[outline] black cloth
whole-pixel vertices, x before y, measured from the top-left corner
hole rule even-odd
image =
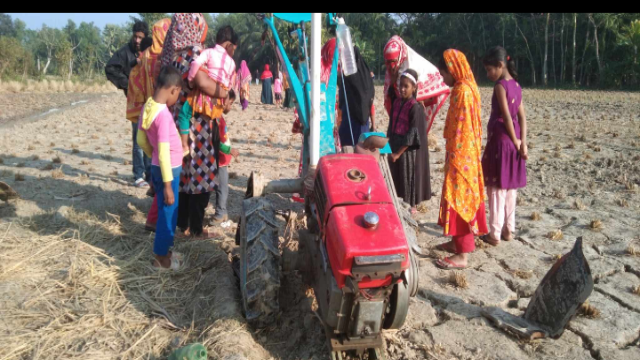
[[[419,103],[414,104],[409,113],[409,129],[405,135],[394,134],[392,130],[396,119],[390,119],[387,134],[392,152],[397,152],[402,146],[408,146],[407,150],[393,163],[389,157],[389,166],[390,170],[398,196],[413,207],[425,200],[429,200],[431,196],[428,145],[426,129],[426,117],[423,106]],[[391,112],[393,115],[393,108]]]
[[[289,88],[285,90],[285,97],[283,103],[283,107],[288,108],[290,108],[294,106],[292,99],[292,92],[291,88]]]
[[[116,52],[115,53],[108,62],[105,68],[105,72],[107,79],[115,85],[119,90],[123,90],[126,96],[127,95],[129,75],[132,68],[137,65],[137,54],[135,50],[135,44],[131,41]]]
[[[342,75],[338,74],[339,98],[340,106],[342,111],[346,112],[346,103],[348,102],[349,113],[352,124],[365,125],[369,119],[371,107],[375,94],[373,80],[370,75],[370,71],[364,59],[361,55],[358,47],[354,45],[354,50],[357,67],[357,72],[349,76],[344,76],[344,87],[342,83]],[[345,89],[346,91],[346,101],[345,98]]]
[[[273,78],[267,78],[263,80],[262,85],[261,102],[264,104],[273,104],[272,84]]]
[[[198,194],[189,194],[182,192],[179,193],[178,216],[177,227],[184,231],[189,227],[191,235],[199,235],[203,233],[203,225],[205,213],[205,210],[209,202],[210,194],[209,192],[205,192]]]

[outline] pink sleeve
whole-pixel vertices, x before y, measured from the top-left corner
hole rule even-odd
[[[158,116],[154,122],[157,122],[157,143],[170,143],[170,134],[171,126],[175,126],[172,120],[167,111],[161,111]]]
[[[208,50],[203,51],[196,59],[192,61],[190,67],[188,75],[188,79],[189,81],[193,81],[198,71],[202,65],[206,63],[211,55],[211,53],[210,49],[206,49]]]

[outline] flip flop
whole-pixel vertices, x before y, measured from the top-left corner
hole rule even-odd
[[[493,240],[488,234],[486,235],[480,236],[480,239],[485,242],[493,246],[497,246],[500,244],[500,240]]]
[[[208,228],[204,228],[202,234],[196,236],[194,235],[193,234],[192,239],[197,240],[206,240],[219,238],[223,238],[224,234],[220,232],[216,232],[214,229],[210,233],[210,229]]]
[[[154,232],[156,231],[155,225],[145,224],[145,231]]]
[[[452,261],[447,257],[448,258],[441,259],[436,261],[435,264],[438,268],[445,270],[467,269],[467,266],[462,266],[457,264]]]
[[[141,179],[138,179],[134,182],[134,186],[139,187],[137,188],[148,187],[149,185],[145,180]]]
[[[436,246],[435,249],[438,250],[447,252],[451,253],[455,253],[455,245],[450,242],[445,242],[447,243],[442,243]]]
[[[184,255],[181,253],[173,251],[171,251],[171,258],[175,258],[181,261],[184,259]]]
[[[418,213],[417,209],[415,207],[411,207],[413,208],[410,208],[410,211],[411,215],[414,215]]]
[[[169,268],[166,268],[160,265],[160,264],[155,258],[152,262],[152,267],[158,271],[160,272],[169,271],[177,271],[181,270],[184,264],[182,260],[180,260],[177,258],[172,256],[171,259],[171,264]],[[159,266],[154,265],[157,263]]]

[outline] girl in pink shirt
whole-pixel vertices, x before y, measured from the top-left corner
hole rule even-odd
[[[277,106],[281,105],[282,99],[282,83],[280,79],[281,78],[276,78],[274,84],[274,88],[276,103]]]

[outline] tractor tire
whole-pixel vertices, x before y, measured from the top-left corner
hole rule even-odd
[[[409,292],[411,297],[415,297],[419,289],[418,262],[416,256],[416,252],[420,253],[420,248],[417,242],[417,238],[415,229],[418,225],[412,217],[408,209],[403,206],[403,202],[397,195],[386,157],[386,156],[380,158],[379,164],[389,192],[394,202],[396,210],[402,224],[409,247],[409,253],[411,261],[407,276],[409,287]]]
[[[410,297],[415,297],[419,289],[419,263],[415,254],[411,248],[409,251],[410,263],[410,267],[407,271],[407,276],[406,274],[409,289],[409,293]]]
[[[403,325],[407,316],[409,308],[409,302],[410,294],[409,285],[402,282],[394,285],[393,290],[389,298],[389,303],[385,315],[383,325],[383,329],[400,329]]]
[[[280,284],[280,276],[281,272],[280,261],[281,256],[278,245],[278,230],[273,207],[266,198],[251,198],[243,200],[242,217],[238,231],[240,232],[240,287],[245,315],[248,322],[258,329],[269,325],[274,322],[279,311],[279,301],[278,297]]]

